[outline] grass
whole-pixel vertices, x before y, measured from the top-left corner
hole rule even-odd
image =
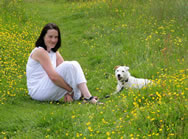
[[[187,116],[188,112],[187,103],[187,73],[188,55],[187,42],[188,31],[187,28],[187,4],[185,0],[171,0],[163,1],[145,0],[141,1],[133,0],[95,0],[89,1],[77,0],[2,0],[0,4],[0,44],[0,134],[0,138],[105,138],[187,138]],[[62,100],[58,103],[50,102],[39,102],[30,99],[26,86],[25,68],[28,57],[43,26],[49,22],[54,22],[60,27],[62,35],[62,47],[60,51],[65,60],[77,60],[81,65],[88,81],[88,86],[93,95],[99,96],[106,105],[102,106],[97,106],[76,102],[65,104]],[[122,93],[107,99],[102,99],[106,95],[115,91],[116,85],[116,81],[113,68],[117,65],[126,65],[130,67],[131,74],[137,77],[148,78],[152,79],[157,85],[150,88],[144,88],[140,90],[123,90]]]

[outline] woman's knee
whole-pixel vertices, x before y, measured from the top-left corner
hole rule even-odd
[[[79,63],[80,62],[74,61],[72,61],[72,63],[73,67],[78,68],[79,67],[80,68],[81,67]]]
[[[66,61],[61,64],[62,68],[67,69],[72,69],[73,68],[73,64],[71,62],[67,61]]]
[[[75,61],[72,61],[72,64],[76,65],[80,65],[79,62]]]
[[[72,71],[70,72],[74,71],[77,71],[78,68],[80,68],[80,64],[76,61],[66,61],[64,62],[58,66],[59,69],[63,69],[67,71],[67,72]]]

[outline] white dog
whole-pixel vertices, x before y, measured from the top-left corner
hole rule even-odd
[[[137,78],[136,78],[132,76],[131,75],[129,71],[129,67],[123,66],[118,66],[116,67],[115,68],[115,75],[118,83],[117,86],[116,91],[113,93],[115,94],[121,91],[125,88],[128,89],[128,88],[132,88],[141,89],[143,87],[144,87],[150,83],[151,83],[151,81],[147,79]]]

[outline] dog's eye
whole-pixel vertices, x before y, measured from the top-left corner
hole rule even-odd
[[[121,71],[124,72],[126,71]]]
[[[116,71],[119,72],[119,70]]]

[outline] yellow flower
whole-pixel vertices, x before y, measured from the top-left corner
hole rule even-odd
[[[87,125],[87,126],[91,124],[91,122],[89,122],[85,124]]]
[[[104,124],[109,123],[105,121],[105,119],[102,119],[102,121]]]
[[[174,30],[170,30],[172,32],[176,32]]]
[[[77,116],[73,115],[72,118],[73,119]]]
[[[109,136],[110,136],[110,132],[106,132],[106,135]]]
[[[130,137],[133,137],[135,135],[131,134],[130,133]]]
[[[91,132],[94,130],[90,127],[88,127],[88,130]]]
[[[4,135],[7,133],[3,131],[0,133]]]

